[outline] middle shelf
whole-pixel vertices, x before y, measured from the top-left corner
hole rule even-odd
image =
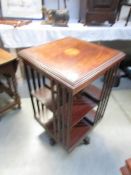
[[[97,105],[96,101],[94,101],[89,97],[86,95],[84,94],[86,93],[81,92],[81,93],[73,97],[72,113],[71,122],[71,127],[72,127],[78,123],[86,114],[96,107],[97,107]],[[44,87],[41,88],[37,90],[33,93],[33,96],[39,101],[47,108],[52,111],[53,111],[52,97],[51,90],[48,88],[46,87],[42,88]],[[54,100],[56,104],[57,100],[57,95],[56,95]],[[66,124],[66,119],[67,121],[66,115],[64,119],[64,120]],[[91,118],[92,115],[87,115],[87,117]],[[61,109],[63,107],[62,103],[61,105]],[[91,120],[92,120],[91,122],[93,121],[93,117]],[[53,92],[56,93],[56,92],[57,91]],[[94,118],[94,113],[93,116]],[[66,105],[65,103],[64,105]]]
[[[76,95],[73,96],[71,112],[70,117],[70,125],[69,123],[67,115],[69,109],[67,108],[68,100],[68,94],[65,101],[65,103],[62,103],[62,101],[60,97],[59,99],[60,101],[58,106],[56,105],[58,101],[57,91],[56,87],[53,93],[49,87],[42,87],[38,89],[33,93],[32,94],[34,100],[35,98],[35,104],[37,109],[37,113],[36,117],[35,117],[40,124],[48,131],[49,135],[64,146],[67,150],[71,150],[85,138],[86,134],[90,132],[94,125],[95,121],[96,112],[98,107],[100,95],[100,91],[96,86],[95,88],[93,84],[89,87],[85,89],[87,90],[82,91]],[[68,145],[64,143],[68,134],[67,133],[67,127],[69,127],[70,133],[70,137]],[[52,92],[54,95],[54,100],[52,100]],[[61,94],[59,94],[60,96],[61,97]]]

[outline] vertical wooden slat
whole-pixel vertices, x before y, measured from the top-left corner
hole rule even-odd
[[[100,119],[101,118],[104,116],[101,116],[101,114],[103,107],[104,103],[104,99],[106,98],[107,91],[108,89],[109,81],[108,81],[111,74],[110,70],[109,72],[108,70],[105,75],[104,83],[103,86],[102,90],[99,104],[96,114],[94,124],[98,124],[97,123]]]
[[[67,103],[67,114],[66,129],[67,129],[66,136],[66,143],[67,149],[69,147],[70,143],[70,138],[71,126],[72,116],[72,112],[73,98],[72,93],[68,91],[67,98],[68,98]]]
[[[60,92],[60,88],[61,88],[59,84],[57,84],[57,103],[56,101],[57,105],[57,114],[56,112],[57,119],[56,117],[57,125],[57,138],[59,142],[61,138],[61,124],[60,119],[61,115],[60,108],[60,103],[61,99]]]
[[[52,104],[53,118],[53,128],[55,139],[57,137],[57,133],[56,122],[56,104],[55,95],[54,86],[55,84],[53,80],[51,82],[51,90],[52,100]]]
[[[41,75],[38,71],[36,74],[38,86],[39,89],[43,87],[43,76],[41,76]],[[39,107],[40,115],[39,113],[40,117],[39,115],[40,121],[42,117],[44,117],[45,108],[44,110],[44,106],[46,105],[38,101],[39,105]],[[42,82],[41,83],[41,81],[42,81]]]
[[[33,85],[34,91],[36,91],[37,87],[35,77],[35,72],[33,68],[31,68],[31,73]],[[39,101],[36,99],[37,106],[38,114],[39,116],[40,112]]]
[[[28,86],[29,90],[29,92],[31,100],[34,113],[34,116],[36,116],[36,112],[34,103],[32,94],[31,91],[32,93],[32,88],[31,87],[29,74],[27,65],[26,64],[25,62],[24,65],[26,76]]]
[[[111,71],[112,71],[111,74],[111,76],[109,82],[108,90],[106,95],[107,97],[105,99],[103,109],[101,113],[102,117],[104,113],[108,102],[109,98],[112,88],[112,87],[114,83],[114,82],[117,72],[118,65],[117,65],[113,67]]]
[[[106,88],[105,93],[104,91],[103,98],[101,100],[101,110],[99,114],[98,120],[100,120],[103,116],[104,113],[102,112],[106,110],[105,109],[107,104],[106,102],[108,101],[109,97],[109,93],[111,90],[111,82],[113,75],[113,70],[111,69],[107,74],[106,81],[105,79]]]
[[[64,146],[65,144],[65,137],[66,135],[65,130],[65,126],[66,128],[65,122],[67,114],[67,93],[66,88],[62,87],[62,105],[61,116],[62,130],[62,142]]]
[[[39,72],[37,72],[37,76],[38,86],[40,89],[41,85],[41,78]]]
[[[93,123],[97,124],[97,123],[103,116],[108,102],[110,94],[113,84],[117,70],[118,66],[119,65],[115,66],[109,70],[106,74],[103,87],[102,89],[101,98],[100,96],[100,101],[96,114],[95,118],[95,122]]]

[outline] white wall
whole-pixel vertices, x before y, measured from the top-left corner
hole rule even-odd
[[[24,13],[25,17],[37,16],[37,18],[41,18],[42,17],[40,13],[41,13],[40,10],[41,10],[40,7],[41,0],[0,0],[2,4],[3,11],[3,15],[6,16],[10,16],[10,15],[14,17],[19,17],[23,16]],[[70,19],[78,19],[79,11],[79,1],[81,0],[67,0],[67,8],[69,9]],[[57,9],[58,7],[58,0],[45,0],[45,6],[50,9]],[[33,1],[32,7],[36,7],[36,9],[30,8],[26,6],[32,1]],[[64,6],[63,3],[63,0],[59,0],[61,1],[61,8],[65,7]],[[25,2],[25,7],[21,7],[21,3],[24,2]],[[25,9],[23,14],[23,8]],[[16,5],[19,4],[20,4],[20,6]],[[8,4],[10,4],[10,8],[9,6]],[[14,3],[14,7],[13,5]],[[36,11],[37,9],[37,13]]]
[[[2,4],[4,10],[3,12],[4,16],[11,16],[9,15],[16,17],[20,17],[24,15],[26,17],[35,17],[40,18],[42,17],[41,12],[41,0],[0,0]],[[70,19],[71,20],[78,20],[79,14],[79,8],[80,0],[66,0],[67,2],[67,8],[69,9]],[[57,9],[58,7],[58,0],[45,0],[45,6],[49,9]],[[17,4],[15,3],[21,4],[21,2],[25,2],[26,5],[30,4],[31,1],[33,1],[32,7],[36,7],[34,9],[25,6],[25,9],[23,13],[23,7],[14,6],[10,7],[9,8],[8,3]],[[121,19],[123,19],[127,17],[129,11],[129,7],[124,7],[123,9],[122,7]],[[63,1],[65,0],[60,0],[61,2],[61,8],[63,8]],[[128,1],[131,2],[131,0]]]
[[[21,17],[34,18],[32,17],[40,18],[42,17],[41,10],[41,1],[35,0],[27,0],[29,1],[25,0],[0,0],[1,1],[2,11],[2,15],[5,17]]]

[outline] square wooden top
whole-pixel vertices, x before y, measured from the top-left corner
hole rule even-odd
[[[119,51],[102,46],[94,44],[84,41],[70,37],[69,37],[62,39],[51,42],[37,47],[26,49],[23,50],[18,53],[20,57],[21,57],[32,64],[36,67],[59,81],[67,86],[71,89],[74,90],[81,87],[84,83],[88,82],[88,81],[102,72],[106,70],[114,64],[119,62],[124,58],[125,54]]]
[[[6,51],[0,48],[0,66],[5,64],[16,59],[13,55]]]

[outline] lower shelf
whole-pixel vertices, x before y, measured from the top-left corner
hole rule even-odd
[[[85,116],[84,119],[92,125],[94,125],[95,120],[96,112],[95,110],[93,110],[89,111]]]
[[[88,123],[83,120],[80,122],[79,122],[76,126],[72,128],[70,135],[70,142],[68,148],[67,146],[67,150],[71,151],[76,145],[77,145],[85,138],[86,134],[90,132],[92,128],[92,126]]]
[[[66,145],[62,145],[69,151],[73,150],[73,148],[83,140],[88,132],[90,132],[92,128],[92,125],[83,119],[80,122],[71,129],[70,134],[69,144],[68,146]],[[62,144],[61,141],[58,141],[57,138],[55,137],[53,125],[53,117],[51,113],[53,112],[49,112],[49,117],[47,121],[43,121],[41,117],[40,115],[40,117],[36,117],[37,121],[44,127],[50,136],[54,139],[55,139],[55,141],[60,143],[61,144]],[[59,133],[61,136],[62,139],[62,133],[63,132]],[[56,133],[56,137],[58,135],[58,133]],[[65,134],[67,138],[67,134],[65,132]]]

